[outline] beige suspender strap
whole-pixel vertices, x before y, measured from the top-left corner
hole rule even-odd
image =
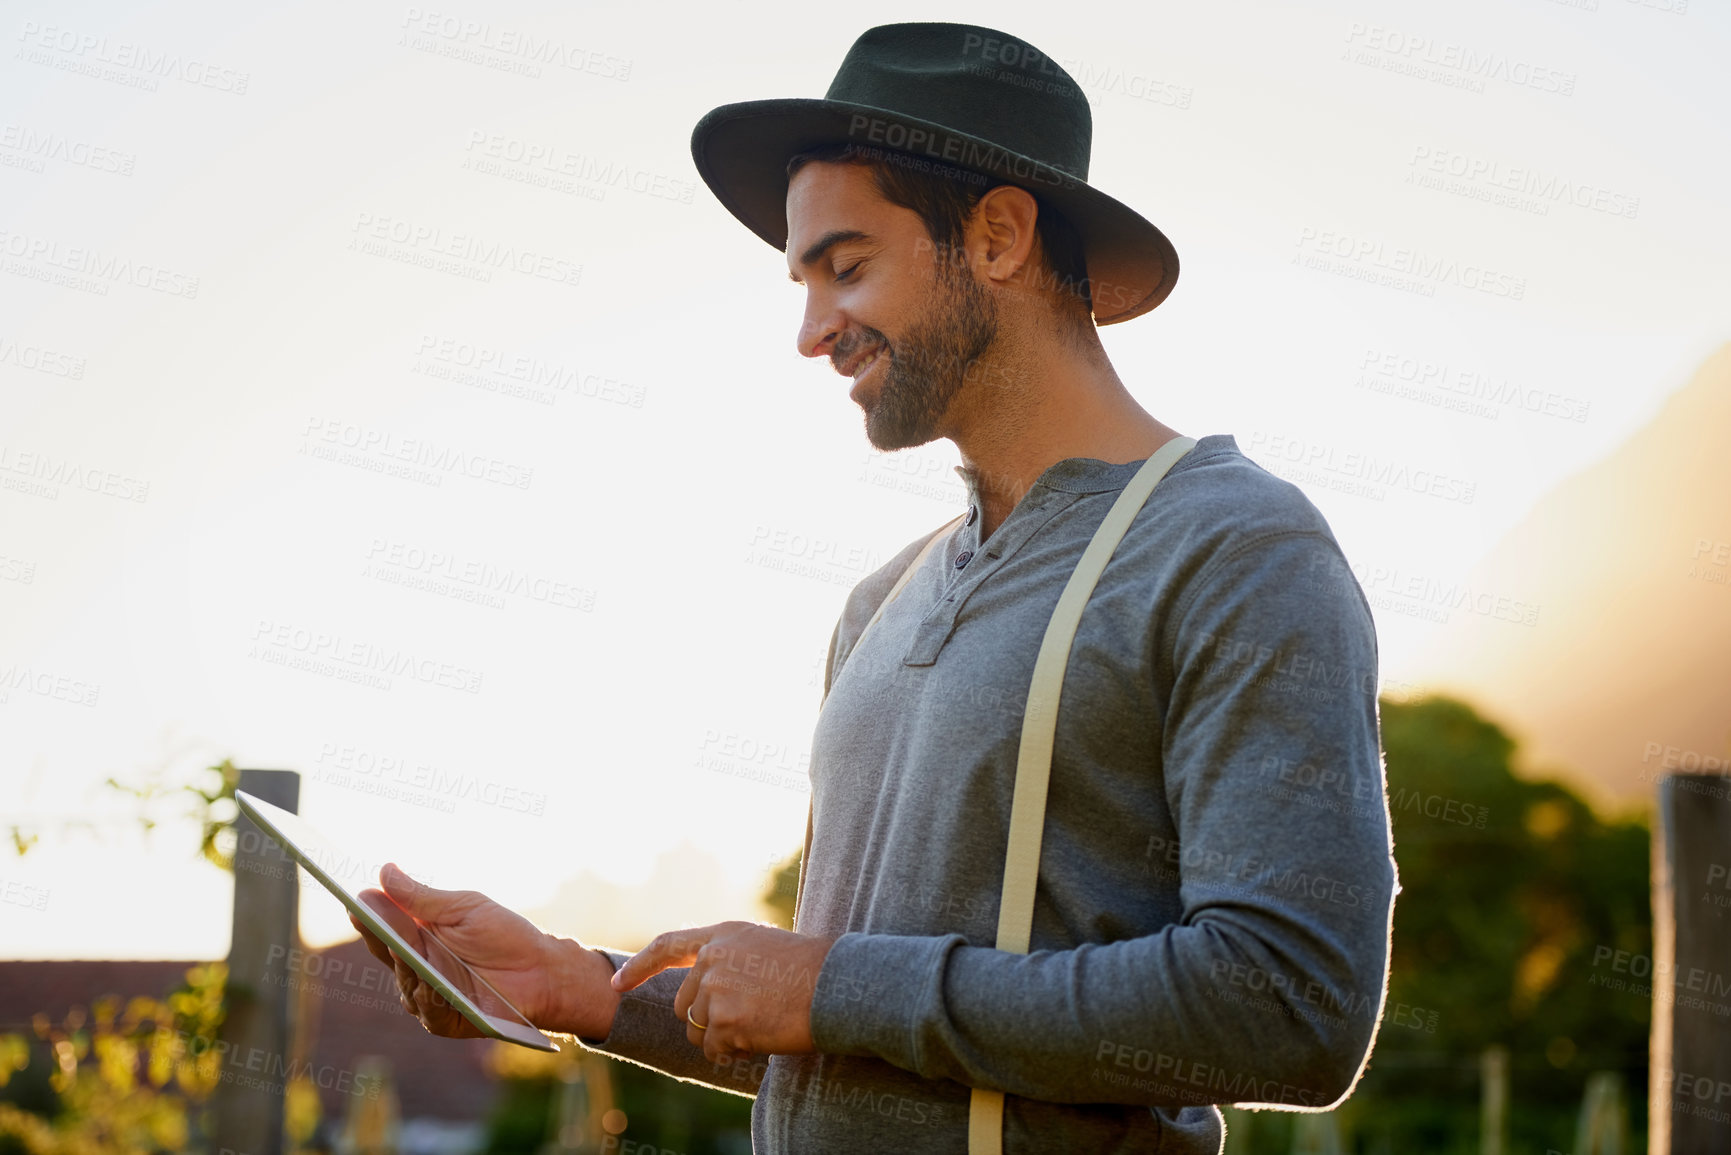
[[[1119,496],[1088,545],[1057,602],[1035,662],[1022,729],[1005,862],[996,945],[999,950],[1024,954],[1028,951],[1059,700],[1068,659],[1083,610],[1106,565],[1134,519],[1168,469],[1196,443],[1192,438],[1178,437],[1166,443],[1148,459]],[[970,1098],[968,1155],[998,1155],[1002,1150],[1004,1094],[976,1088]]]
[[[1115,502],[1085,550],[1056,605],[1034,666],[1020,741],[996,944],[998,949],[1022,954],[1028,951],[1047,793],[1061,688],[1073,642],[1084,609],[1106,565],[1134,519],[1166,471],[1196,443],[1190,438],[1176,438],[1162,446],[1138,471]]]

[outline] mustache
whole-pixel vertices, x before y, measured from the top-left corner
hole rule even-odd
[[[868,327],[858,331],[851,331],[839,339],[830,356],[832,366],[838,374],[844,366],[861,350],[881,345],[886,351],[890,351],[888,338],[880,331]]]

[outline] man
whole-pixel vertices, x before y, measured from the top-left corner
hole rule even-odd
[[[812,754],[813,806],[793,932],[740,922],[664,934],[633,958],[550,937],[477,894],[428,890],[388,867],[382,881],[394,905],[433,928],[539,1025],[672,1074],[755,1096],[754,1147],[782,1151],[1033,1150],[1218,1152],[1224,1129],[1215,1102],[1326,1108],[1353,1087],[1381,1015],[1394,881],[1377,725],[1375,639],[1368,607],[1322,517],[1298,490],[1247,461],[1228,435],[1195,441],[1143,503],[1087,598],[1062,672],[1026,952],[997,948],[1007,845],[1033,668],[1061,589],[1122,491],[1176,433],[1143,410],[1114,372],[1095,329],[1152,310],[1172,288],[1178,259],[1159,229],[1085,183],[1091,125],[1081,90],[1038,50],[990,29],[921,23],[872,29],[855,44],[824,101],[764,101],[715,109],[692,137],[697,167],[726,208],[788,256],[790,275],[807,290],[798,348],[849,375],[873,445],[891,450],[949,437],[959,449],[970,505],[954,523],[916,541],[851,592],[835,631]],[[437,1034],[474,1033],[398,963],[405,1003]],[[990,1093],[1002,1093],[1001,1117],[976,1114]]]

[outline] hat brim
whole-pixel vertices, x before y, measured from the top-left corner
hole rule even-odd
[[[1125,321],[1150,311],[1168,296],[1178,275],[1178,257],[1168,238],[1140,214],[1070,174],[947,127],[870,106],[828,100],[795,98],[734,103],[716,108],[697,122],[691,143],[694,162],[705,183],[728,211],[779,252],[787,250],[786,161],[797,153],[829,143],[852,141],[898,151],[892,140],[945,140],[964,146],[930,158],[936,164],[948,164],[947,155],[993,158],[991,164],[966,166],[1032,191],[1067,218],[1080,236],[1085,252],[1096,325]],[[871,125],[870,135],[862,134],[861,123]]]

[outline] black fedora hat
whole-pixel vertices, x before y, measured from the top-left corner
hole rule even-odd
[[[691,145],[697,170],[725,208],[778,251],[787,247],[785,162],[796,153],[830,143],[855,143],[911,163],[978,173],[1028,189],[1070,221],[1083,241],[1096,323],[1104,326],[1151,311],[1169,294],[1179,272],[1176,251],[1159,229],[1133,210],[1087,184],[1093,118],[1081,87],[1055,61],[1023,41],[992,29],[948,23],[909,23],[872,27],[854,42],[823,99],[777,99],[728,104],[710,111],[695,125]]]

